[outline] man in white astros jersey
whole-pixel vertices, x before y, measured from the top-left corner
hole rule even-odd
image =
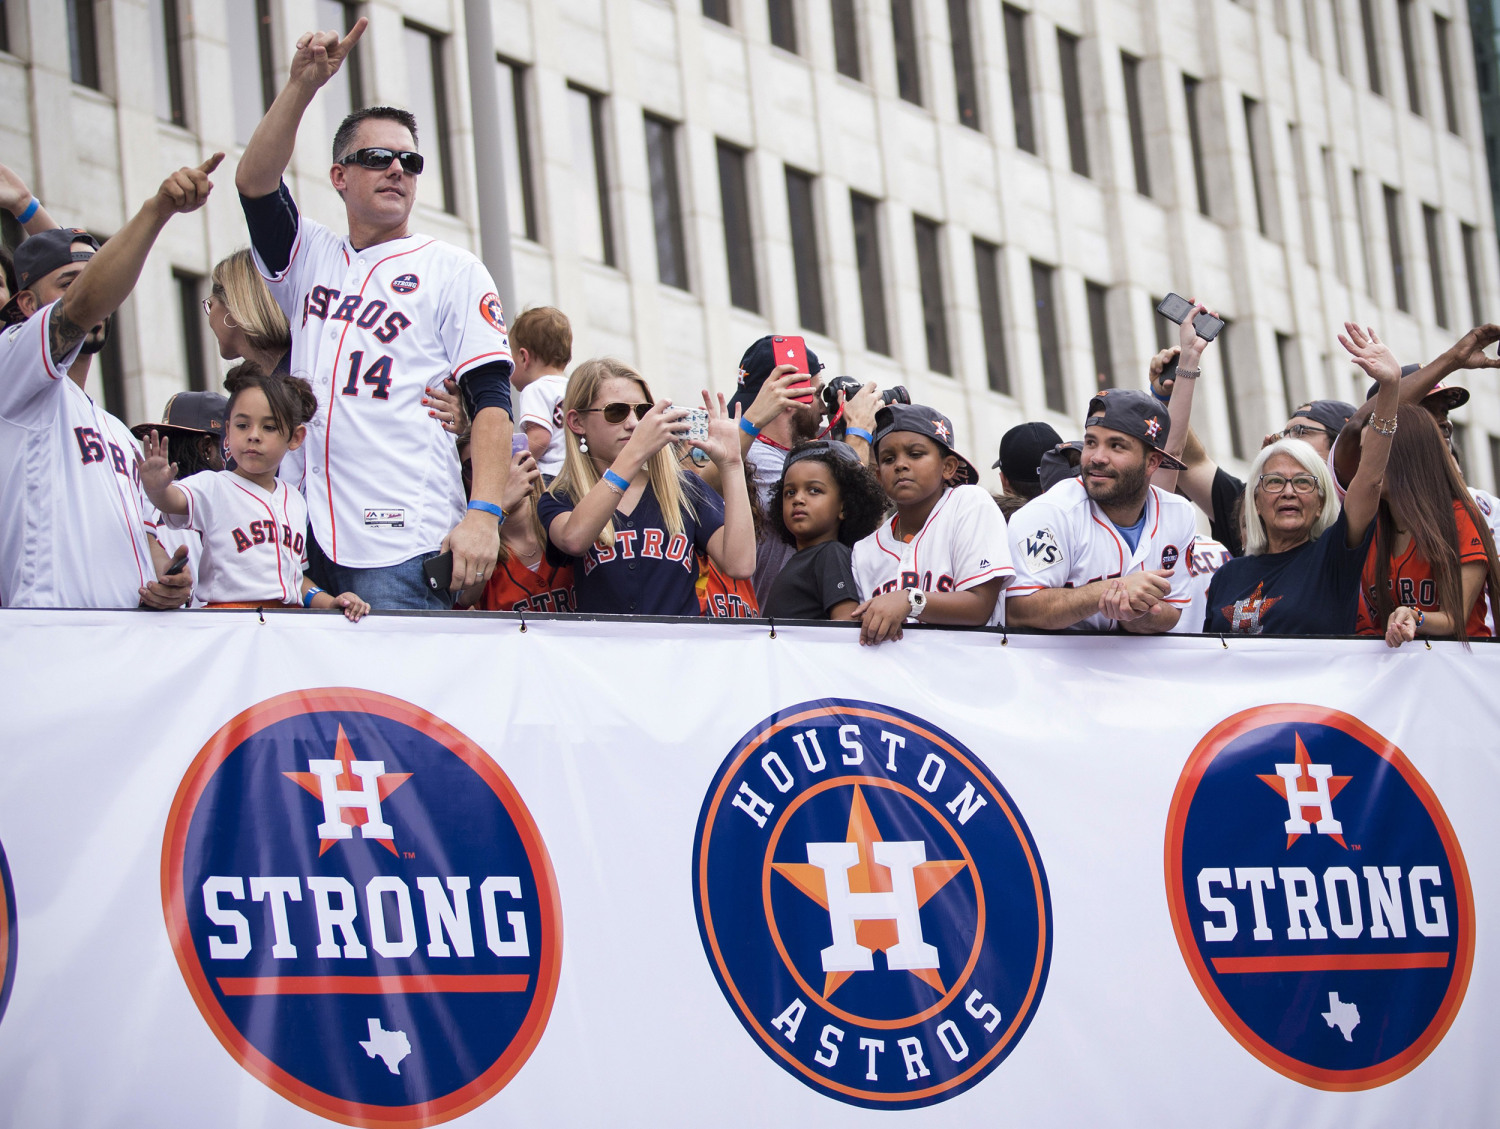
[[[300,471],[285,463],[281,475],[300,481],[308,502],[312,540],[308,547],[313,574],[331,591],[354,591],[376,608],[447,608],[452,592],[433,592],[423,580],[423,562],[451,550],[453,590],[484,583],[495,567],[512,432],[509,378],[512,362],[499,299],[487,269],[469,252],[408,230],[424,160],[417,150],[417,121],[406,111],[378,106],[349,114],[334,136],[330,180],[346,206],[347,237],[300,215],[282,178],[304,113],[317,91],[333,77],[367,27],[362,17],[345,38],[334,32],[305,33],[297,44],[288,80],[253,135],[237,168],[236,181],[258,266],[293,326],[292,371],[309,380],[320,406],[310,423]],[[472,494],[467,506],[454,442],[429,416],[422,398],[449,377],[457,379],[471,415]]]
[[[1181,470],[1181,464],[1164,452],[1171,424],[1166,410],[1146,391],[1112,388],[1093,397],[1089,404],[1079,478],[1067,478],[1024,506],[1007,523],[1016,577],[1006,592],[1009,625],[1055,630],[1071,628],[1157,633],[1171,630],[1190,601],[1190,577],[1187,561],[1193,550],[1196,526],[1192,503],[1148,484],[1158,465]]]
[[[192,576],[187,568],[168,576],[169,558],[147,529],[148,510],[139,487],[135,441],[123,423],[92,401],[83,389],[91,355],[103,346],[106,320],[131,293],[153,243],[172,216],[200,208],[212,188],[208,177],[224,154],[216,154],[201,166],[175,171],[103,249],[83,229],[59,228],[31,235],[16,250],[17,292],[0,312],[7,327],[0,334],[0,603],[7,607],[175,608],[191,597]]]

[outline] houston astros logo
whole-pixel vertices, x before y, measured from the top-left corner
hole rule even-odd
[[[1474,908],[1469,878],[1459,844],[1434,793],[1399,749],[1355,718],[1337,711],[1306,705],[1274,705],[1243,711],[1217,725],[1198,745],[1179,779],[1169,817],[1165,859],[1168,900],[1179,946],[1201,994],[1231,1035],[1260,1060],[1290,1078],[1324,1090],[1357,1090],[1382,1085],[1414,1069],[1440,1042],[1462,1003],[1474,956]]]
[[[2,847],[0,847],[0,1019],[3,1019],[14,981],[17,950],[16,916],[13,888],[6,858]]]
[[[420,281],[418,274],[408,273],[399,276],[391,281],[390,287],[395,293],[408,294],[415,292],[419,287]]]
[[[480,299],[479,308],[480,313],[491,326],[502,334],[506,332],[502,305],[497,295],[492,292]]]
[[[529,813],[511,783],[483,751],[447,723],[401,700],[351,688],[284,694],[254,706],[227,723],[200,751],[180,784],[167,824],[162,861],[163,913],[178,963],[203,1017],[228,1052],[254,1076],[303,1108],[348,1125],[427,1126],[459,1116],[485,1102],[520,1070],[542,1034],[557,990],[561,953],[561,909],[549,857]]]
[[[844,1102],[872,1108],[897,1109],[936,1104],[977,1084],[1014,1048],[1035,1015],[1047,979],[1051,947],[1050,899],[1044,870],[1026,824],[1007,793],[979,760],[951,737],[921,719],[871,703],[830,700],[790,706],[758,725],[735,746],[714,778],[700,816],[694,847],[694,893],[702,939],[712,969],[735,1016],[773,1061],[813,1089]]]

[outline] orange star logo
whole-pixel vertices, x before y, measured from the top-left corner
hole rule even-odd
[[[1274,789],[1285,799],[1289,799],[1288,792],[1289,782],[1279,775],[1257,774],[1258,778]],[[1306,767],[1311,761],[1300,735],[1295,735],[1295,763],[1301,767],[1301,777],[1307,777]],[[1330,801],[1354,778],[1350,776],[1329,776],[1328,781],[1328,792]],[[1303,804],[1302,815],[1305,820],[1309,810],[1316,813],[1309,822],[1315,822],[1322,814],[1317,804]],[[1286,845],[1288,849],[1301,837],[1299,833],[1288,833]],[[1331,834],[1327,836],[1342,847],[1348,849],[1341,834]]]
[[[351,766],[354,760],[352,749],[341,724],[338,729],[334,757],[342,766],[337,781],[340,790],[359,791],[362,782],[353,772]],[[322,779],[312,772],[288,772],[282,774],[322,801],[323,791]],[[383,801],[410,778],[411,773],[382,773],[377,782],[379,800]],[[368,820],[368,813],[362,808],[346,808],[339,813],[342,822],[352,827],[363,826]],[[340,840],[320,839],[319,856]],[[394,855],[398,853],[393,841],[379,838],[380,843]]]
[[[849,893],[891,893],[893,886],[889,868],[873,861],[872,845],[883,841],[860,787],[855,785],[845,842],[858,845],[859,862],[848,870]],[[918,864],[913,868],[918,906],[922,906],[968,866],[965,860],[934,860]],[[829,906],[825,875],[821,867],[808,863],[773,863],[772,868],[800,891],[826,910]],[[854,934],[858,944],[874,952],[884,952],[896,945],[900,939],[896,922],[888,918],[856,921]],[[827,1000],[854,973],[842,971],[826,973],[822,995]],[[946,992],[937,968],[910,971],[941,994]]]

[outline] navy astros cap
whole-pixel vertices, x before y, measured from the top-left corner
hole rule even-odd
[[[27,289],[40,279],[60,268],[75,262],[87,262],[99,248],[97,240],[86,230],[79,228],[56,228],[29,236],[12,252],[17,292]],[[0,312],[0,323],[8,324],[23,320],[14,294]],[[86,243],[92,250],[87,252],[73,250],[74,243]]]
[[[1075,478],[1081,475],[1082,440],[1061,442],[1041,456],[1039,468],[1039,483],[1044,493],[1059,483],[1069,478]]]
[[[960,465],[954,484],[978,484],[979,476],[975,467],[952,447],[953,427],[950,419],[935,409],[922,405],[895,403],[877,410],[874,448],[877,453],[881,442],[887,435],[896,432],[909,432],[925,436],[937,442],[942,449],[957,459]]]
[[[736,403],[747,409],[759,393],[763,384],[777,365],[772,335],[767,335],[754,342],[745,352],[740,362],[738,388],[729,405],[731,412]],[[810,375],[815,375],[824,367],[810,346],[806,351]]]
[[[1102,426],[1137,438],[1163,456],[1162,466],[1168,469],[1183,470],[1186,465],[1166,454],[1165,447],[1170,431],[1170,419],[1166,408],[1151,394],[1142,390],[1116,388],[1103,390],[1090,399],[1085,426]]]
[[[1042,455],[1061,442],[1061,436],[1046,422],[1027,422],[1007,430],[1000,443],[998,460],[991,467],[1000,470],[1011,482],[1034,483],[1039,482],[1039,469]]]
[[[219,393],[203,391],[177,393],[167,400],[161,424],[145,423],[131,428],[131,433],[139,439],[145,439],[153,430],[163,437],[175,435],[191,436],[204,435],[222,437],[229,398]]]
[[[1356,410],[1353,405],[1342,401],[1327,399],[1320,399],[1303,404],[1293,411],[1292,418],[1302,417],[1310,419],[1336,435],[1348,421]]]

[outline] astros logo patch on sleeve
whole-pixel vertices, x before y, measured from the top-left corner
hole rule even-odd
[[[1232,1036],[1265,1064],[1297,1081],[1325,1090],[1365,1090],[1395,1080],[1416,1067],[1441,1041],[1462,1003],[1473,962],[1474,912],[1470,881],[1458,841],[1433,791],[1399,749],[1347,713],[1308,705],[1272,705],[1244,711],[1223,721],[1202,739],[1182,772],[1171,806],[1165,852],[1166,883],[1174,930],[1185,961],[1205,1001]]]
[[[3,847],[0,847],[0,1019],[3,1019],[14,982],[17,950],[17,937],[15,905],[13,887]]]
[[[705,953],[731,1009],[765,1054],[800,1081],[827,1096],[861,1107],[895,1109],[933,1105],[977,1085],[1017,1045],[1037,1011],[1049,971],[1052,929],[1047,879],[1030,832],[1011,798],[977,757],[941,730],[909,714],[864,702],[828,700],[795,705],[760,723],[737,744],[715,775],[700,816],[694,847],[694,899]]]
[[[346,1125],[427,1126],[451,1119],[485,1102],[517,1073],[541,1037],[557,990],[561,951],[560,905],[549,857],[530,815],[510,781],[479,747],[445,722],[399,699],[349,688],[289,693],[258,704],[227,723],[201,750],[180,784],[168,821],[162,859],[163,912],[178,964],[200,1011],[226,1050],[254,1076],[301,1107]]]

